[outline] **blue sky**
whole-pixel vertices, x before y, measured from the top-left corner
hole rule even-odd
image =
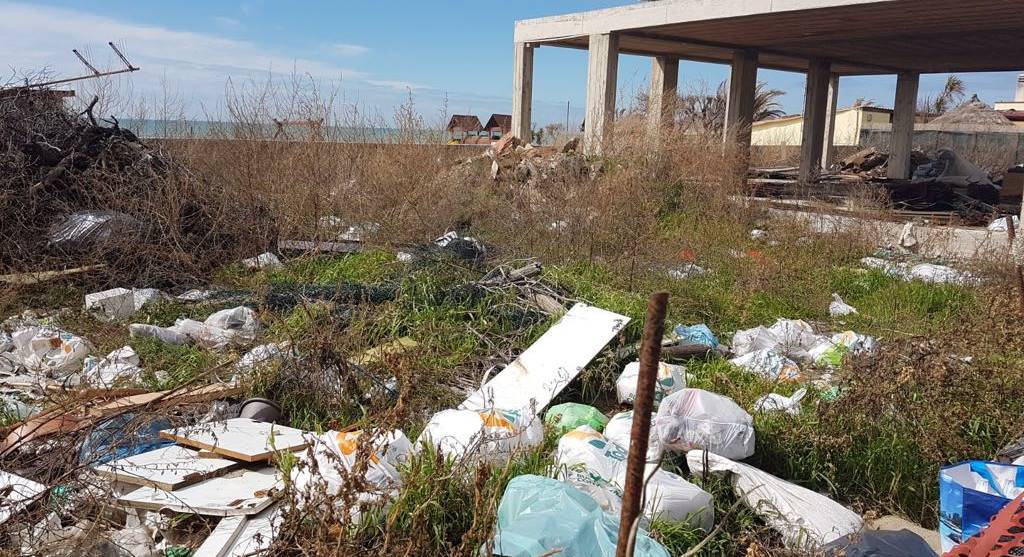
[[[85,50],[99,67],[118,66],[104,46],[109,39],[121,44],[129,58],[144,70],[117,80],[122,104],[113,104],[109,111],[129,113],[127,97],[135,104],[144,99],[153,107],[168,92],[189,118],[225,117],[225,85],[229,77],[236,86],[269,76],[285,81],[290,73],[309,74],[324,90],[337,91],[339,107],[352,106],[389,117],[411,90],[418,110],[433,124],[446,103],[448,113],[474,113],[484,118],[492,112],[510,112],[512,37],[515,20],[625,4],[629,0],[555,0],[315,1],[301,2],[181,0],[174,2],[36,0],[31,3],[0,2],[0,57],[7,66],[8,75],[44,67],[59,77],[83,72],[70,49]],[[582,117],[586,75],[586,52],[542,47],[535,56],[534,120],[540,125],[565,119],[567,101],[574,126]],[[849,104],[858,97],[874,100],[879,106],[891,106],[895,81],[893,76],[843,78],[839,104]],[[970,90],[989,103],[1012,98],[1016,73],[962,74]],[[619,71],[619,108],[629,105],[635,90],[647,83],[650,62],[646,58],[623,55]],[[781,100],[787,113],[801,112],[804,79],[801,74],[761,70],[759,79],[788,93]],[[680,90],[713,88],[728,75],[725,65],[683,63]],[[921,97],[935,93],[945,79],[944,75],[923,76]]]

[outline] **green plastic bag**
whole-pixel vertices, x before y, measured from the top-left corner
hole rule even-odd
[[[591,497],[570,484],[550,478],[532,475],[524,475],[511,479],[499,504],[492,554],[507,557],[531,557],[550,554],[558,548],[557,557],[613,557],[615,553],[619,529],[619,517],[604,512]],[[638,529],[634,557],[669,557],[668,551],[659,543],[651,539],[643,529]],[[481,549],[481,555],[486,554],[486,544]]]
[[[577,428],[582,425],[588,425],[600,433],[608,422],[608,418],[597,409],[591,406],[577,403],[563,403],[549,409],[545,416],[545,423],[550,426],[560,435]]]

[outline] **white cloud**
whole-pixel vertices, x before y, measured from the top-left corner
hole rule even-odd
[[[363,45],[344,43],[335,43],[329,46],[331,51],[342,56],[358,56],[369,52],[370,48]]]
[[[242,25],[241,21],[235,18],[224,16],[217,16],[212,18],[216,23],[225,28],[229,28],[236,29],[241,27]]]

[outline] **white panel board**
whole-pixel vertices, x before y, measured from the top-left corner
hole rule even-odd
[[[306,448],[310,442],[305,431],[285,426],[254,421],[246,418],[236,418],[223,421],[169,430],[161,431],[160,436],[183,445],[194,447],[217,453],[231,458],[248,462],[266,461],[272,457],[275,451],[296,451]]]
[[[222,518],[217,526],[200,546],[194,552],[191,557],[223,557],[228,550],[234,543],[238,536],[245,527],[248,519],[244,516],[231,516]]]
[[[25,506],[37,497],[46,492],[47,486],[17,475],[0,470],[0,524],[4,523],[12,516],[23,510]]]
[[[221,554],[225,557],[238,557],[258,555],[264,555],[270,547],[278,532],[283,519],[280,505],[275,505],[255,516],[249,517],[241,531],[226,551]]]
[[[220,475],[240,466],[238,462],[221,458],[200,458],[198,451],[177,445],[172,445],[97,466],[93,469],[98,473],[120,482],[144,486],[150,486],[169,491],[183,487],[214,476]]]
[[[273,503],[273,490],[280,489],[283,485],[276,469],[268,468],[256,471],[246,471],[228,476],[211,479],[173,491],[167,491],[147,486],[141,487],[118,498],[119,503],[130,507],[157,511],[166,509],[178,512],[218,516],[250,515],[259,513]]]
[[[469,410],[497,409],[539,413],[557,396],[630,320],[628,317],[584,304],[578,303],[513,362],[462,403],[458,408]]]

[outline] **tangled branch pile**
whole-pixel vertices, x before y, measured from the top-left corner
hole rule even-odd
[[[204,275],[217,262],[246,255],[265,247],[273,237],[273,218],[256,200],[204,181],[157,146],[144,142],[112,118],[104,125],[99,125],[90,110],[77,115],[47,91],[21,89],[0,91],[0,246],[0,272],[32,271],[101,263],[108,265],[108,278],[153,286],[155,282],[179,281]]]

